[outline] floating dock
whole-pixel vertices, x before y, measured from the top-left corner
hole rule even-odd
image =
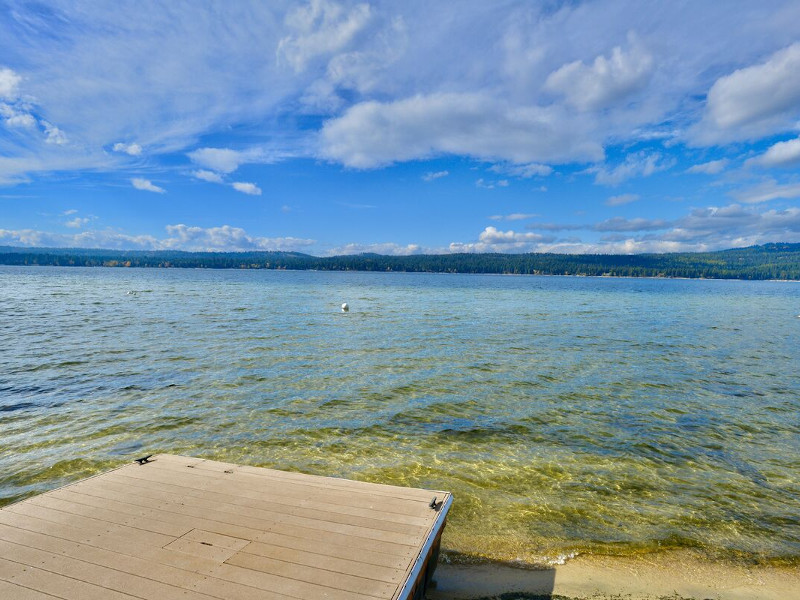
[[[441,534],[452,499],[449,493],[337,479],[163,454],[0,508],[0,599],[126,600],[130,599],[163,600],[400,600],[422,598],[436,564]]]

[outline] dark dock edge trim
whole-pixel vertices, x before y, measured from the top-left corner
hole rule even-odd
[[[406,581],[397,597],[398,600],[410,600],[415,597],[419,585],[423,585],[423,591],[432,571],[424,572],[431,558],[438,558],[438,547],[445,524],[446,518],[454,499],[450,494],[439,509],[439,513],[424,544]]]

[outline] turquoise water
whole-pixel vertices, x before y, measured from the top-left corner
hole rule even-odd
[[[457,497],[443,544],[456,556],[537,562],[582,552],[628,553],[687,546],[715,557],[800,561],[800,283],[363,273],[35,268],[0,267],[0,505],[40,492],[153,452],[171,452],[327,475],[451,490]],[[340,303],[349,302],[351,313],[341,314]]]

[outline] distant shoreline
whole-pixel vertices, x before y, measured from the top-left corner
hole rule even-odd
[[[700,277],[641,275],[637,276],[629,275],[596,275],[574,274],[540,273],[467,272],[421,271],[396,271],[325,269],[277,268],[257,268],[219,267],[196,266],[192,267],[158,266],[133,266],[129,267],[98,265],[85,265],[33,264],[29,265],[11,264],[0,261],[0,267],[8,266],[13,267],[51,267],[71,269],[108,269],[179,270],[232,271],[265,271],[302,272],[355,273],[392,274],[458,275],[472,275],[476,276],[487,275],[509,277],[561,277],[591,279],[628,279],[702,281],[756,281],[780,283],[800,283],[800,277],[793,279],[763,279],[732,277]]]
[[[520,275],[552,275],[586,277],[613,277],[632,278],[800,281],[800,244],[766,244],[766,245],[704,253],[679,253],[622,255],[558,254],[497,254],[493,253],[389,256],[373,254],[346,255],[321,257],[292,252],[194,252],[172,251],[133,251],[69,248],[36,248],[0,247],[0,264],[14,266],[110,267],[117,268],[202,268],[206,269],[387,272]]]

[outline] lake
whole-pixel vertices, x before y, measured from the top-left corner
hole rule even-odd
[[[452,490],[456,499],[443,542],[451,558],[556,563],[578,552],[631,553],[690,547],[715,557],[800,563],[800,283],[777,282],[320,272],[0,267],[0,505],[106,470],[144,454],[167,452],[361,480]]]

